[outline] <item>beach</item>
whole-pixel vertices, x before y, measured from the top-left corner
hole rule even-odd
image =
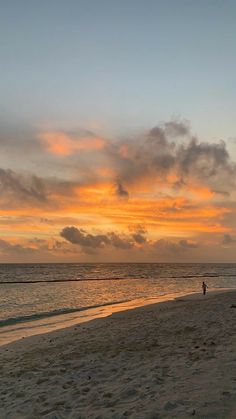
[[[236,291],[209,293],[204,297],[198,294],[184,297],[172,301],[149,305],[130,310],[115,313],[110,316],[42,335],[28,337],[4,346],[0,347],[0,415],[2,419],[39,418],[56,419],[63,418],[90,419],[123,418],[212,418],[227,419],[236,417],[236,352]]]

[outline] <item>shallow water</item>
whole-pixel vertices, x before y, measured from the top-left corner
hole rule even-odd
[[[87,307],[96,306],[144,297],[152,297],[177,293],[185,293],[201,291],[201,284],[202,280],[206,281],[210,289],[221,287],[236,287],[236,264],[126,264],[10,264],[0,265],[0,325],[4,325],[4,322],[16,322],[28,316],[48,316],[74,310],[80,310]]]

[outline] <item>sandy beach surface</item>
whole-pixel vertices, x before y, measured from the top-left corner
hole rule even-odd
[[[105,418],[146,418],[150,419],[165,418],[181,418],[236,419],[236,291],[224,293],[210,293],[205,297],[198,295],[186,297],[173,301],[150,305],[132,310],[116,313],[109,317],[96,320],[47,334],[26,338],[0,348],[0,419],[41,418],[53,419],[60,418]]]

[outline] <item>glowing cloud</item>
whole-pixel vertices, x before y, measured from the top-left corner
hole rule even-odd
[[[90,151],[99,150],[103,149],[106,143],[104,139],[100,137],[91,136],[79,137],[75,138],[69,135],[62,132],[54,131],[56,132],[44,132],[39,135],[39,138],[41,142],[46,149],[48,151],[53,154],[64,156],[67,156],[71,154],[76,151]]]
[[[38,251],[44,258],[60,255],[66,259],[73,256],[75,261],[78,254],[104,254],[103,261],[112,251],[118,259],[122,252],[128,257],[134,255],[138,261],[142,252],[144,260],[157,252],[161,255],[186,254],[197,254],[201,256],[201,249],[204,244],[220,243],[225,251],[234,246],[236,234],[235,216],[236,208],[235,200],[236,166],[231,158],[224,142],[203,142],[191,135],[189,124],[171,121],[154,127],[144,134],[127,140],[113,139],[107,140],[88,131],[64,132],[59,130],[42,132],[33,140],[37,146],[31,149],[34,153],[36,171],[26,169],[31,161],[25,152],[28,142],[20,148],[16,141],[11,143],[11,147],[18,147],[22,157],[22,171],[18,168],[0,168],[0,224],[2,233],[1,252],[15,257],[18,248],[22,254],[37,255]]]

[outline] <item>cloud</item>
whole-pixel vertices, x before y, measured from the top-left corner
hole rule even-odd
[[[180,147],[177,154],[178,168],[178,172],[181,178],[188,182],[194,179],[196,181],[201,182],[209,187],[211,191],[221,195],[228,196],[234,191],[236,184],[236,164],[231,161],[229,154],[226,148],[226,144],[222,141],[218,143],[208,143],[204,142],[200,143],[196,139],[192,139],[188,145]]]
[[[172,186],[180,189],[190,184],[194,181],[209,187],[211,190],[224,195],[230,194],[235,187],[236,175],[236,167],[235,163],[231,161],[226,145],[223,141],[211,143],[207,142],[203,142],[192,136],[188,123],[176,121],[171,121],[159,126],[153,127],[143,136],[118,142],[114,141],[106,145],[104,152],[107,156],[108,165],[112,167],[121,186],[125,185],[125,191],[129,191],[129,195],[132,186],[149,182],[150,187],[154,187],[157,181],[172,184]]]
[[[146,228],[142,225],[136,225],[135,228],[134,232],[132,233],[132,237],[135,242],[139,245],[145,245],[143,244],[147,243],[147,238],[144,236],[148,233],[147,232]],[[132,226],[130,226],[130,230],[133,230]]]
[[[39,251],[48,252],[58,252],[62,251],[62,253],[71,253],[72,249],[71,248],[67,246],[67,243],[61,240],[56,239],[52,237],[51,237],[47,239],[35,237],[28,239],[26,241],[27,246],[31,249]]]
[[[122,237],[119,235],[113,232],[109,233],[108,234],[108,239],[110,242],[109,244],[119,249],[131,249],[133,246],[133,244],[129,238]]]
[[[49,178],[43,178],[27,172],[14,171],[10,169],[4,169],[0,168],[0,200],[1,206],[5,208],[30,207],[44,206],[53,207],[57,206],[59,202],[55,202],[55,196],[59,201],[59,197],[67,197],[73,195],[76,188],[79,185],[72,181],[67,181],[53,177]]]
[[[150,180],[158,175],[162,178],[165,178],[166,176],[175,165],[174,144],[169,143],[164,130],[160,127],[154,127],[144,137],[131,140],[127,140],[120,143],[113,143],[106,147],[105,152],[106,152],[109,163],[113,168],[121,185],[126,184],[126,190],[129,189],[129,185],[136,184],[143,179]]]
[[[0,253],[6,255],[12,254],[14,255],[23,254],[27,255],[31,254],[35,252],[35,249],[28,247],[23,246],[20,244],[12,244],[6,240],[0,239]]]
[[[43,163],[47,169],[47,173],[56,172],[55,177],[60,176],[62,169],[68,178],[74,177],[74,182],[80,184],[95,183],[108,180],[115,185],[115,193],[118,197],[129,198],[137,186],[148,185],[151,190],[162,183],[171,186],[180,191],[194,181],[209,187],[214,192],[223,196],[230,195],[236,184],[236,165],[231,160],[226,145],[223,141],[213,143],[203,142],[192,136],[188,121],[172,120],[153,127],[144,134],[124,140],[112,139],[108,140],[87,130],[66,131],[60,130],[55,130],[40,132],[37,137],[33,132],[31,144],[41,145],[41,150],[32,149],[41,159],[44,152]],[[24,154],[30,142],[28,137],[24,146],[23,138],[18,145],[16,140],[11,142]],[[67,160],[57,159],[57,156],[66,156]],[[37,173],[38,179],[43,175]],[[38,172],[40,168],[38,164]]]
[[[231,245],[236,243],[236,238],[234,238],[229,234],[224,234],[222,244],[225,245]]]
[[[46,195],[46,189],[43,181],[38,177],[34,175],[19,174],[9,169],[5,170],[0,168],[0,192],[1,198],[3,195],[8,197],[9,199],[17,197],[19,201],[29,201],[45,202],[47,198]]]
[[[189,241],[185,239],[180,239],[178,245],[183,249],[196,248],[198,247],[197,243],[190,241]]]
[[[73,226],[69,227],[65,227],[60,233],[60,236],[64,238],[73,244],[77,244],[82,246],[96,248],[102,247],[106,244],[107,244],[111,243],[106,235],[97,235],[87,234],[83,229],[79,229]]]
[[[134,240],[136,243],[141,245],[142,244],[146,243],[147,240],[146,237],[139,233],[134,233],[132,236]]]
[[[164,180],[171,170],[175,168],[176,162],[175,142],[169,140],[165,127],[155,126],[151,130],[141,137],[123,141],[122,143],[114,142],[105,148],[108,158],[108,160],[116,172],[119,182],[126,185],[126,189],[129,189],[129,185],[137,183],[144,179],[144,180],[153,182],[157,176],[158,176]],[[168,129],[170,132],[170,125]]]
[[[198,247],[197,243],[183,239],[182,239],[178,241],[172,241],[165,239],[161,239],[159,240],[158,240],[153,243],[153,247],[160,252],[166,254],[171,253],[175,254],[176,253],[181,253],[189,249],[194,249]]]
[[[169,121],[164,124],[166,134],[172,137],[177,137],[182,136],[180,137],[186,136],[190,134],[189,123],[186,121]]]
[[[179,167],[184,176],[185,175],[194,172],[195,176],[197,174],[202,177],[206,178],[214,176],[222,170],[226,170],[227,172],[235,175],[235,171],[236,169],[235,165],[230,162],[229,154],[227,152],[225,143],[222,140],[218,143],[214,143],[198,142],[196,138],[192,138],[189,144],[181,146],[177,153]]]
[[[168,145],[167,139],[166,137],[165,130],[162,128],[158,126],[154,126],[149,132],[147,137],[149,142],[150,143],[151,143],[162,148],[166,148]]]
[[[127,190],[125,190],[125,189],[120,181],[117,181],[116,186],[116,190],[115,192],[118,197],[123,198],[128,198],[129,196],[129,194]]]
[[[53,237],[45,239],[37,237],[29,238],[26,237],[21,240],[21,243],[19,243],[19,239],[15,242],[0,239],[0,258],[2,262],[17,262],[27,261],[30,263],[35,262],[39,262],[40,260],[57,261],[61,261],[61,257],[67,257],[71,258],[76,254],[78,258],[78,252],[75,252],[72,245],[64,241],[53,238]]]
[[[73,244],[79,245],[83,247],[95,248],[103,248],[106,246],[112,246],[116,248],[123,249],[130,249],[133,245],[132,241],[129,238],[123,237],[114,232],[110,232],[106,234],[99,234],[95,235],[88,233],[84,230],[72,226],[70,227],[66,227],[60,232],[60,236],[64,238],[68,241]]]
[[[51,131],[47,132],[43,132],[39,134],[39,138],[44,148],[48,151],[53,154],[61,156],[68,156],[75,152],[84,151],[89,151],[100,150],[104,148],[106,142],[103,138],[96,136],[90,132],[86,132],[82,138],[82,136],[78,136],[68,133],[57,131]]]
[[[84,230],[73,226],[69,227],[65,227],[60,233],[60,236],[67,240],[70,243],[81,246],[86,253],[88,250],[101,249],[105,252],[107,247],[112,247],[123,250],[133,250],[141,248],[146,251],[158,250],[159,254],[165,255],[185,252],[190,249],[194,249],[198,247],[197,243],[193,241],[184,239],[177,240],[161,239],[154,241],[148,239],[144,236],[145,232],[137,230],[136,232],[130,235],[123,235],[113,232],[109,232],[105,234],[99,234],[95,235],[88,233]]]
[[[69,132],[58,129],[42,132],[40,138],[32,137],[32,143],[38,142],[33,157],[26,154],[29,137],[25,143],[22,137],[19,144],[12,140],[11,145],[19,148],[19,160],[11,159],[13,166],[21,162],[23,170],[5,168],[4,154],[2,156],[3,164],[0,169],[0,210],[3,217],[1,224],[4,235],[23,237],[40,234],[50,236],[60,229],[66,251],[74,251],[84,253],[102,254],[106,249],[111,255],[114,249],[127,250],[127,255],[144,250],[148,252],[157,251],[161,254],[185,253],[196,247],[197,237],[215,232],[221,234],[234,231],[235,219],[235,201],[236,167],[231,158],[224,142],[204,142],[192,136],[189,125],[184,121],[168,121],[130,138],[122,138],[104,139],[91,132],[78,130]],[[229,246],[234,239],[226,236],[224,244]],[[100,234],[94,233],[99,226],[105,226]],[[182,241],[178,239],[184,235],[190,238]],[[146,231],[145,225],[150,233],[149,237]],[[7,143],[0,142],[4,148]],[[26,156],[21,161],[22,153]],[[192,234],[194,241],[190,240]]]

